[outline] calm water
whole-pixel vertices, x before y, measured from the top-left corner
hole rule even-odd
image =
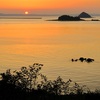
[[[66,82],[69,78],[76,82],[80,84],[84,84],[93,89],[94,88],[99,88],[100,84],[100,21],[92,21],[68,22],[46,21],[44,20],[52,19],[54,17],[50,17],[46,16],[47,17],[42,17],[42,19],[0,19],[0,72],[5,72],[6,69],[19,70],[21,66],[26,66],[31,65],[34,63],[40,63],[44,64],[43,68],[42,69],[42,73],[46,75],[50,79],[55,79],[59,76],[61,76]],[[90,57],[95,59],[95,62],[91,63],[71,62],[72,57],[73,58],[78,58],[81,57]]]

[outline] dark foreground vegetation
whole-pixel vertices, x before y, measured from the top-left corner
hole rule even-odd
[[[75,82],[69,79],[69,80],[65,82],[60,76],[55,80],[51,81],[52,80],[48,80],[46,76],[40,73],[41,67],[44,65],[36,63],[31,66],[27,67],[22,67],[20,71],[16,71],[12,72],[9,70],[8,69],[5,73],[1,73],[0,88],[0,100],[100,100],[100,90],[96,90],[93,92],[87,87],[85,85],[81,86]]]

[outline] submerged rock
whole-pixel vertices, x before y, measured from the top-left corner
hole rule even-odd
[[[81,57],[78,59],[71,59],[72,62],[77,62],[79,60],[81,62],[85,62],[89,63],[94,61],[95,60],[91,58],[87,58]]]
[[[81,62],[86,61],[86,58],[82,57],[79,58],[79,59]]]
[[[87,61],[85,62],[88,62],[89,63],[94,61],[94,59],[89,58],[85,60]]]
[[[90,21],[100,21],[99,19],[93,19]]]

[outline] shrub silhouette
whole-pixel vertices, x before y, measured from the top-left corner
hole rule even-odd
[[[80,86],[76,83],[69,79],[67,82],[64,82],[62,78],[59,76],[56,80],[50,81],[52,80],[48,80],[46,76],[40,73],[41,68],[43,65],[44,64],[35,63],[31,66],[28,67],[30,68],[24,67],[22,67],[20,71],[14,71],[12,74],[10,70],[7,70],[6,73],[1,73],[2,81],[4,83],[9,84],[13,86],[15,87],[13,88],[18,88],[27,92],[30,92],[34,90],[39,90],[39,91],[41,90],[46,92],[50,94],[58,95],[62,95],[71,94],[69,93],[73,94],[82,93],[80,94],[84,93],[84,89],[86,89],[86,86]],[[88,88],[87,91],[88,93]],[[72,84],[74,85],[71,85]]]
[[[23,91],[23,89],[27,91],[31,91],[33,89],[37,89],[38,85],[38,81],[37,81],[39,77],[43,80],[43,75],[40,73],[38,72],[41,70],[41,66],[44,66],[41,64],[35,63],[31,66],[28,67],[30,68],[24,67],[22,67],[20,71],[14,71],[12,74],[9,69],[8,71],[7,69],[6,73],[1,73],[2,81],[3,83],[15,85],[17,87],[22,89]]]
[[[27,67],[22,67],[20,71],[14,71],[12,74],[10,70],[8,70],[4,73],[1,73],[0,88],[0,98],[3,100],[8,100],[8,97],[11,100],[17,100],[21,99],[28,100],[32,100],[33,98],[37,100],[51,100],[55,97],[57,99],[62,100],[64,99],[59,99],[59,97],[63,98],[65,98],[60,96],[65,95],[69,98],[70,95],[71,97],[72,98],[67,100],[73,100],[72,97],[76,96],[74,95],[82,96],[88,98],[87,95],[88,94],[90,98],[92,93],[93,95],[94,94],[96,96],[100,97],[100,90],[95,90],[95,93],[93,93],[90,90],[86,85],[81,86],[75,82],[70,79],[69,80],[65,82],[60,76],[55,80],[48,80],[46,76],[40,73],[41,68],[43,65],[44,64],[35,63],[31,66]],[[51,99],[49,98],[50,96],[51,98]],[[84,100],[86,99],[81,99]],[[77,100],[76,98],[75,100]]]

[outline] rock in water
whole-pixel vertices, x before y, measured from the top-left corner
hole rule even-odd
[[[88,13],[84,12],[83,12],[77,17],[84,18],[91,18],[91,17]]]

